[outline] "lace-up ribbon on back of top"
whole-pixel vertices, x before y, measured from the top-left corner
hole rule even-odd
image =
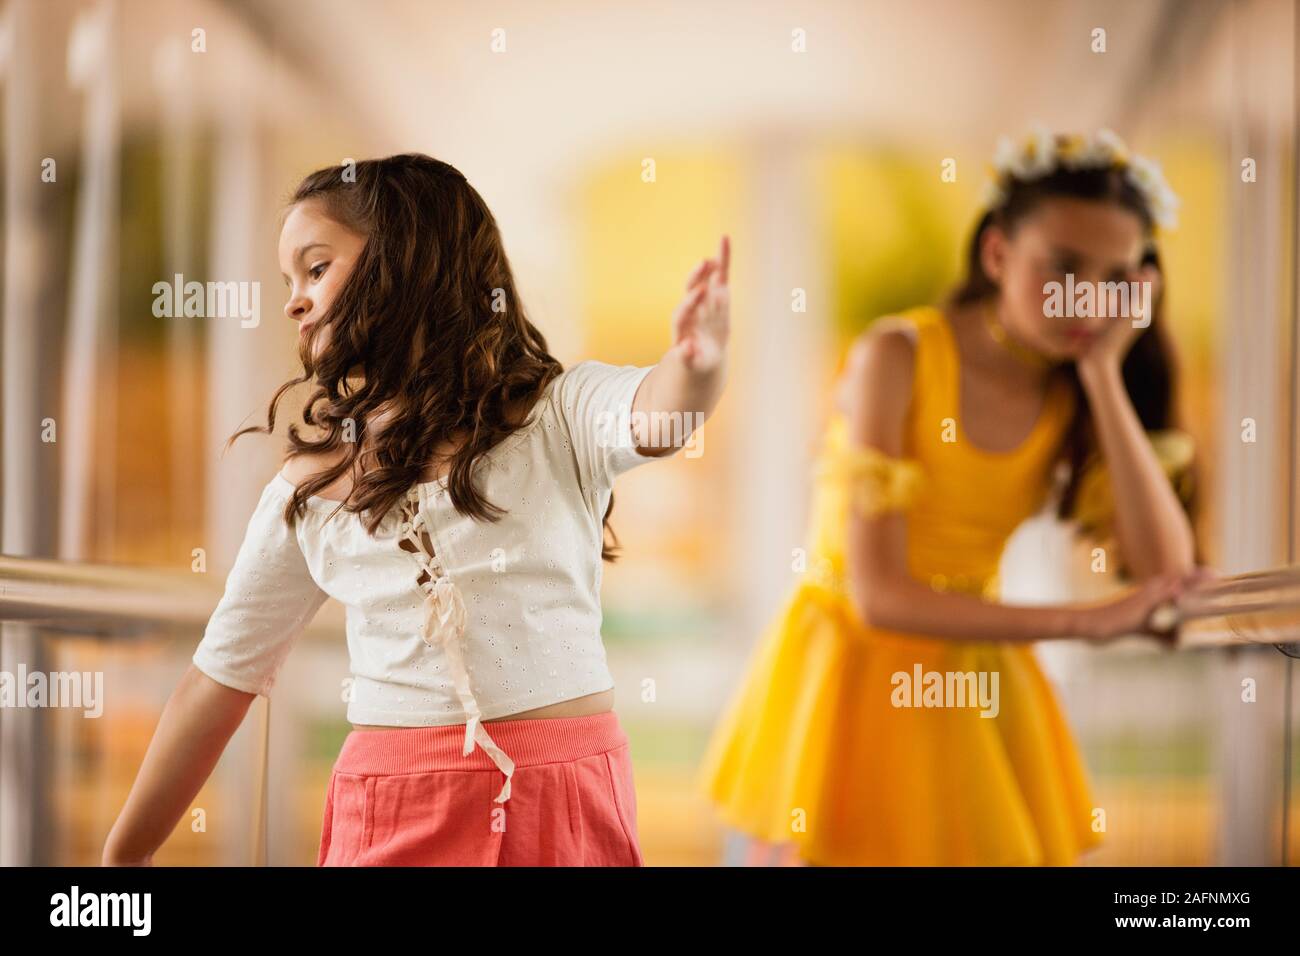
[[[469,756],[477,742],[505,775],[505,783],[494,802],[503,803],[509,799],[515,763],[494,742],[484,727],[481,712],[471,686],[465,660],[463,641],[466,613],[459,589],[444,571],[432,545],[426,545],[428,503],[424,485],[418,483],[409,490],[404,502],[400,532],[415,548],[413,555],[425,573],[418,585],[424,593],[425,614],[421,637],[430,647],[441,648],[446,657],[457,696],[466,715],[466,730],[463,754]]]

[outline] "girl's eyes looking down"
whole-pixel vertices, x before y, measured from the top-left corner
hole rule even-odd
[[[327,261],[318,263],[310,267],[307,272],[308,276],[314,281],[320,281],[325,272],[331,264]],[[286,288],[292,290],[292,281],[289,276],[282,276]]]
[[[1043,274],[1062,278],[1071,274],[1078,277],[1088,270],[1089,263],[1075,254],[1062,253],[1050,256],[1042,261]],[[1111,263],[1102,281],[1117,282],[1127,281],[1140,270],[1140,264],[1136,263],[1128,266]]]
[[[1055,274],[1063,275],[1077,271],[1078,266],[1078,262],[1074,257],[1066,256],[1061,256],[1053,259],[1051,271]]]

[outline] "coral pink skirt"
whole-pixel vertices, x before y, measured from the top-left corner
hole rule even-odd
[[[496,744],[515,761],[510,798],[503,803],[493,802],[506,778],[480,747],[463,757],[464,724],[353,731],[346,738],[330,778],[317,863],[321,866],[642,866],[643,861],[637,837],[635,796],[628,740],[613,711],[582,717],[502,720],[485,724]]]

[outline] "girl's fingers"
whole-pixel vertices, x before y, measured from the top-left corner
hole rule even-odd
[[[1144,585],[1144,589],[1147,595],[1146,600],[1152,603],[1161,602],[1175,598],[1183,586],[1180,576],[1168,574],[1159,574],[1147,580]]]
[[[686,291],[690,291],[694,285],[698,282],[709,269],[710,260],[706,258],[702,260],[690,273],[686,282],[685,287]]]
[[[675,330],[686,319],[700,302],[709,288],[707,284],[699,284],[685,296],[674,313],[673,321]]]
[[[726,285],[728,281],[729,271],[730,247],[729,237],[725,235],[721,239],[718,259],[704,259],[691,271],[685,285],[686,290],[690,291],[698,284],[716,274],[719,284]]]
[[[705,285],[716,272],[718,263],[714,260],[707,259],[702,270],[694,285]]]

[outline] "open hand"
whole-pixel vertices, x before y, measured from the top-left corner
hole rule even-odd
[[[712,371],[721,365],[725,357],[729,333],[729,282],[730,238],[724,235],[721,240],[718,258],[704,260],[691,272],[686,284],[687,293],[673,314],[673,334],[674,348],[678,349],[684,364],[690,371],[703,373]]]
[[[1149,282],[1150,295],[1145,302],[1145,315],[1138,315],[1136,302],[1130,302],[1130,316],[1114,316],[1107,319],[1107,327],[1095,339],[1084,354],[1076,360],[1081,374],[1108,366],[1119,368],[1129,350],[1138,337],[1150,324],[1161,288],[1161,274],[1153,265],[1145,265],[1125,276],[1125,282]]]

